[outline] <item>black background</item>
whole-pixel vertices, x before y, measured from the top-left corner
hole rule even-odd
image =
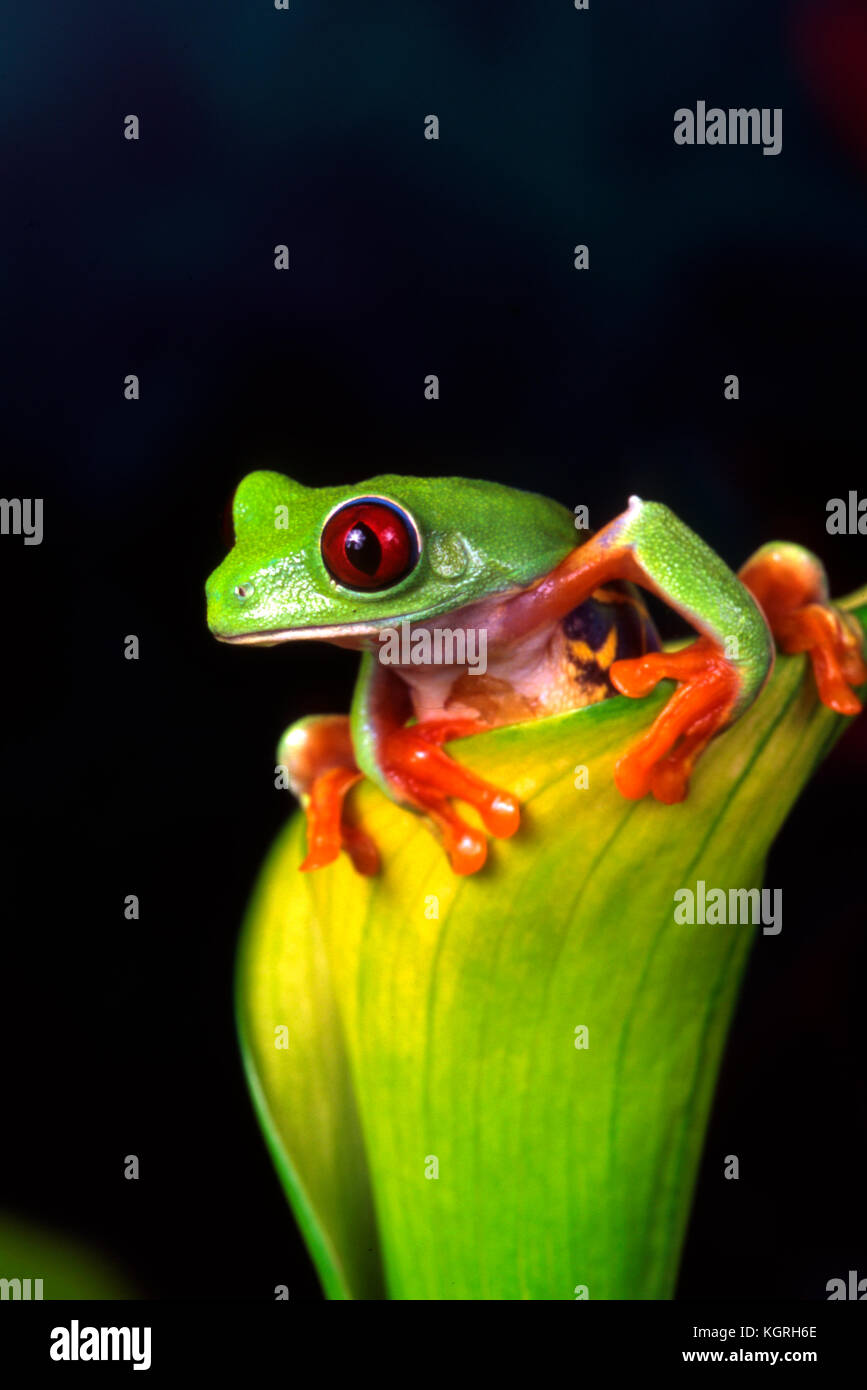
[[[255,1125],[239,1066],[231,1009],[232,959],[247,892],[289,804],[272,786],[273,750],[282,728],[301,713],[347,709],[356,658],[326,646],[250,651],[219,647],[204,628],[203,580],[223,556],[222,511],[241,475],[273,465],[308,483],[355,483],[377,472],[486,477],[589,506],[593,525],[615,516],[631,491],[669,504],[734,566],[768,538],[797,539],[823,556],[836,594],[867,580],[867,541],[825,533],[827,499],[864,491],[865,137],[863,10],[850,4],[615,4],[384,4],[376,6],[158,3],[141,10],[111,5],[12,7],[4,66],[3,495],[45,498],[44,544],[3,536],[3,949],[5,957],[3,1207],[113,1255],[144,1297],[270,1297],[277,1282],[312,1300],[319,1290]],[[785,888],[785,931],[757,943],[722,1071],[678,1295],[823,1298],[827,1280],[867,1266],[861,1194],[866,1145],[859,1024],[865,971],[862,822],[867,720],[849,731],[800,801],[772,853],[767,882]],[[783,152],[675,147],[671,113],[697,101],[783,108]],[[723,1154],[741,1155],[741,1181],[721,1180]],[[590,245],[590,272],[571,268],[575,243]],[[122,1179],[124,1154],[140,1155],[141,1181]],[[290,245],[290,272],[274,272],[273,246]],[[123,400],[126,373],[141,376],[141,401]],[[124,921],[125,894],[140,894],[141,921]],[[123,140],[123,116],[140,116],[141,141]],[[440,375],[441,400],[423,400],[426,373]],[[428,112],[441,118],[440,142],[422,139]],[[727,372],[740,375],[740,401],[723,400]],[[123,638],[140,636],[141,660],[123,660]]]

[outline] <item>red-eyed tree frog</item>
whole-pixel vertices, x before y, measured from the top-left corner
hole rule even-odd
[[[684,799],[695,763],[707,745],[754,702],[771,670],[775,651],[809,652],[820,699],[837,712],[851,716],[862,708],[853,688],[867,679],[858,625],[830,603],[824,569],[815,555],[792,543],[765,544],[736,574],[666,506],[631,496],[626,511],[578,545],[574,517],[564,506],[541,496],[490,482],[383,475],[349,487],[308,488],[274,471],[256,471],[241,481],[233,500],[234,548],[207,581],[208,627],[222,642],[268,646],[292,640],[325,640],[364,653],[350,716],[309,716],[284,733],[277,756],[306,812],[309,848],[302,870],[321,869],[345,850],[361,874],[377,873],[380,856],[370,837],[345,812],[346,793],[365,776],[394,801],[429,818],[457,874],[474,874],[486,859],[486,836],[459,816],[452,802],[473,805],[490,836],[508,838],[519,828],[520,807],[514,794],[474,776],[441,749],[442,743],[498,726],[550,716],[619,694],[640,699],[666,678],[678,686],[648,730],[616,761],[614,780],[623,796],[674,803]],[[663,599],[697,630],[697,639],[677,651],[663,652],[636,584]]]

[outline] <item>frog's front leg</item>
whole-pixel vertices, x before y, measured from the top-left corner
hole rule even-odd
[[[428,719],[407,727],[412,708],[407,687],[393,669],[380,663],[372,652],[363,658],[351,716],[354,746],[360,768],[392,799],[425,814],[437,827],[453,870],[460,875],[474,874],[484,864],[487,853],[486,836],[463,820],[450,804],[453,798],[476,808],[488,833],[505,839],[516,832],[521,818],[517,798],[471,773],[441,750],[441,743],[481,731],[486,726],[478,720],[463,718]]]
[[[745,711],[759,693],[773,665],[773,645],[767,622],[750,593],[723,561],[665,506],[632,497],[627,510],[571,554],[541,582],[509,603],[509,625],[513,640],[542,623],[561,616],[590,596],[594,589],[613,579],[627,579],[653,592],[682,614],[698,630],[699,638],[685,649],[615,661],[609,671],[618,691],[632,697],[645,697],[662,679],[675,679],[679,686],[647,732],[618,759],[614,782],[625,796],[638,799],[651,791],[658,801],[671,804],[684,798],[694,764],[711,739]]]
[[[867,666],[863,658],[861,629],[856,620],[831,604],[826,574],[820,560],[805,548],[792,543],[774,542],[761,547],[740,570],[739,577],[759,602],[768,620],[775,640],[782,651],[789,654],[809,653],[820,698],[826,706],[843,715],[856,715],[862,710],[861,702],[852,688],[867,681]]]
[[[282,736],[278,749],[278,763],[286,768],[290,788],[301,802],[306,815],[308,852],[300,867],[304,871],[323,867],[337,858],[341,849],[346,849],[358,873],[376,875],[380,863],[378,851],[371,838],[348,818],[345,805],[346,794],[363,776],[355,761],[348,717],[344,715],[307,716],[289,727]]]

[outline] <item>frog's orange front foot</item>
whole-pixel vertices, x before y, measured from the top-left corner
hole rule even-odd
[[[742,569],[739,576],[763,608],[778,648],[786,654],[809,653],[819,697],[826,706],[842,715],[857,715],[863,706],[853,688],[867,681],[867,665],[864,660],[860,624],[830,602],[824,568],[811,553],[793,544],[773,543],[762,548]]]
[[[363,777],[360,771],[343,767],[333,767],[315,778],[305,799],[308,851],[299,868],[305,872],[324,867],[335,860],[342,849],[348,853],[357,872],[370,877],[377,874],[380,867],[380,857],[376,845],[366,832],[348,821],[345,813],[344,802],[346,794]]]
[[[377,874],[380,864],[379,853],[372,839],[352,821],[346,803],[347,792],[363,778],[355,760],[348,717],[344,715],[323,715],[303,718],[285,732],[278,751],[278,762],[287,771],[290,788],[301,801],[306,816],[308,852],[299,868],[304,871],[322,868],[334,861],[342,849],[348,853],[357,871],[365,875]]]
[[[719,645],[703,636],[686,648],[674,653],[656,652],[614,662],[609,670],[613,684],[622,694],[638,699],[648,694],[662,679],[675,679],[680,685],[646,733],[621,756],[615,767],[615,784],[624,796],[637,800],[651,792],[657,800],[669,805],[685,799],[693,766],[712,737],[727,725],[740,690],[740,679],[730,660],[726,659]]]
[[[514,834],[520,823],[519,803],[512,794],[492,785],[465,769],[440,749],[439,744],[478,731],[479,725],[473,720],[445,719],[426,721],[413,726],[393,729],[383,734],[380,753],[382,769],[400,796],[428,816],[440,831],[443,845],[455,873],[465,876],[477,872],[487,859],[486,837],[462,819],[450,804],[450,797],[465,802],[477,810],[488,832],[498,838],[507,838]]]

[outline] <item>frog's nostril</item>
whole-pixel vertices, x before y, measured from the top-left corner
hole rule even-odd
[[[242,583],[235,587],[234,592],[235,596],[242,601],[251,597],[254,592],[254,586],[250,583]]]

